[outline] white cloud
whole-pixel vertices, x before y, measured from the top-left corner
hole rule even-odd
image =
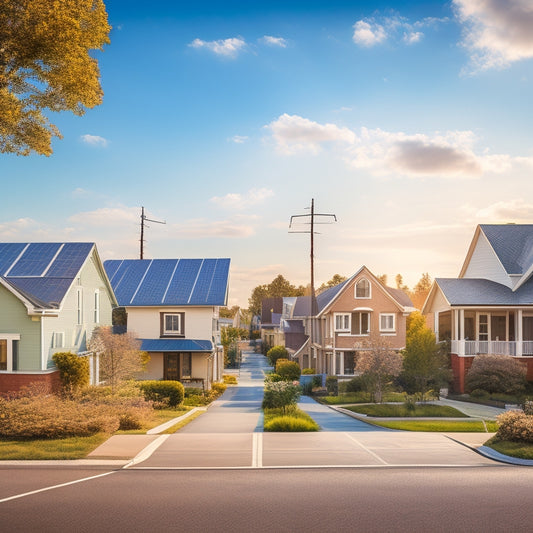
[[[267,45],[271,46],[275,46],[283,48],[286,48],[287,44],[287,42],[285,38],[265,35],[265,36],[260,39],[260,41]]]
[[[239,217],[235,217],[227,220],[212,221],[204,219],[191,219],[182,224],[176,225],[170,227],[171,232],[175,232],[175,237],[182,239],[234,238],[246,238],[255,234],[255,229],[252,225],[244,223]]]
[[[508,201],[501,201],[476,211],[475,216],[476,220],[487,221],[492,223],[513,222],[526,222],[531,223],[533,220],[533,204],[527,203],[522,199],[516,199]]]
[[[387,37],[385,30],[382,26],[372,21],[368,22],[363,20],[359,20],[353,25],[354,31],[352,39],[356,44],[367,47],[371,47],[384,41]]]
[[[88,196],[92,193],[91,192],[87,190],[80,187],[78,187],[71,192],[71,195],[76,198],[83,198]]]
[[[529,0],[453,0],[459,20],[465,25],[464,44],[471,52],[472,65],[474,70],[484,70],[492,68],[503,68],[516,61],[533,58],[533,3]]]
[[[120,206],[118,207],[107,207],[101,208],[91,211],[77,213],[69,217],[69,221],[73,223],[83,224],[84,226],[101,227],[113,227],[136,224],[140,224],[140,208],[136,207],[126,207]]]
[[[279,150],[288,154],[300,151],[309,151],[315,153],[319,151],[321,144],[328,142],[339,142],[351,144],[355,142],[355,134],[347,128],[343,127],[339,127],[333,124],[321,124],[296,115],[283,114],[276,120],[266,126],[271,132]]]
[[[408,32],[404,33],[403,40],[406,44],[414,44],[420,42],[424,35],[422,32],[416,31],[410,31],[412,32]]]
[[[222,197],[214,197],[210,199],[211,202],[228,209],[244,209],[247,207],[257,205],[269,198],[275,195],[272,190],[264,188],[257,189],[253,188],[244,194],[236,193],[229,193]]]
[[[237,144],[241,144],[245,143],[248,139],[248,136],[246,136],[234,135],[230,140],[235,143]]]
[[[93,146],[106,147],[108,144],[108,140],[100,136],[86,134],[81,136],[81,140],[86,144]]]
[[[213,41],[204,41],[196,38],[187,46],[198,49],[203,48],[207,49],[220,56],[232,57],[236,57],[238,53],[246,48],[246,44],[245,40],[239,37]]]

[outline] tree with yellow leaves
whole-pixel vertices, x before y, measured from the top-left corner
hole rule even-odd
[[[48,156],[52,153],[51,142],[53,136],[61,138],[60,130],[45,116],[44,111],[70,111],[77,115],[83,115],[86,109],[101,104],[103,96],[97,59],[90,55],[90,50],[101,50],[109,41],[110,28],[103,0],[1,0],[0,5],[0,152],[28,155],[32,152]]]

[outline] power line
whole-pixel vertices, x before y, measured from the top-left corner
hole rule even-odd
[[[144,207],[142,207],[141,210],[141,221],[140,228],[141,226],[140,235],[140,259],[143,259],[144,253],[144,233],[145,223],[146,221],[161,224],[166,224],[166,221],[160,221],[147,218],[145,215]],[[146,227],[150,227],[147,224]]]

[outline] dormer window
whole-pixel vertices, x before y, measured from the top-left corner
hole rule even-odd
[[[368,280],[364,278],[363,278],[356,282],[355,291],[355,298],[370,298],[371,296],[371,288],[370,284]]]

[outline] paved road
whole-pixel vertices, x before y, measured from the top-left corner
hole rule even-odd
[[[388,430],[374,426],[335,411],[306,397],[301,398],[300,407],[308,412],[323,429],[317,433],[262,433],[261,404],[263,392],[264,370],[268,368],[265,358],[261,355],[245,352],[239,380],[239,386],[230,388],[207,412],[167,439],[151,456],[133,467],[138,469],[243,468],[287,468],[291,467],[362,466],[384,467],[414,465],[454,465],[487,466],[495,463],[441,434],[402,432]]]

